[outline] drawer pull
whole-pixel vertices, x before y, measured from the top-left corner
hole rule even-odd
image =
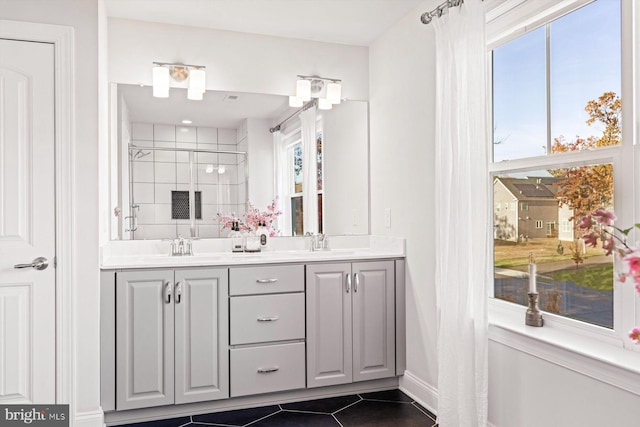
[[[271,317],[261,317],[257,318],[257,321],[260,322],[270,322],[278,320],[280,318],[277,316],[273,316]]]
[[[268,284],[277,282],[279,280],[276,278],[270,278],[266,279],[257,279],[256,282],[262,284]]]
[[[270,373],[275,372],[279,370],[279,367],[274,367],[270,368],[259,368],[257,371],[257,373]]]
[[[172,288],[172,284],[171,282],[167,282],[165,283],[164,296],[165,302],[166,304],[170,304],[171,302]]]

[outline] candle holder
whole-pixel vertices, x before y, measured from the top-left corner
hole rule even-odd
[[[542,313],[538,307],[538,300],[539,294],[536,292],[528,292],[529,305],[526,313],[525,324],[529,326],[539,327],[543,327],[543,320]]]

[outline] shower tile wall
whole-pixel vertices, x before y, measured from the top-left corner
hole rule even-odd
[[[171,191],[189,191],[189,152],[143,151],[139,152],[132,151],[133,203],[139,205],[138,218],[138,228],[135,234],[135,239],[159,239],[179,236],[190,237],[189,220],[171,220]],[[202,220],[195,220],[198,236],[204,238],[221,237],[220,227],[216,219],[216,214],[243,213],[246,205],[244,163],[244,156],[232,154],[194,153],[194,160],[197,171],[195,175],[195,190],[201,192],[202,202]],[[132,144],[143,147],[154,147],[207,149],[223,151],[245,151],[238,142],[238,130],[231,129],[179,126],[143,123],[132,123]],[[214,171],[207,173],[207,165],[214,165]],[[216,168],[224,165],[224,173],[219,174]]]

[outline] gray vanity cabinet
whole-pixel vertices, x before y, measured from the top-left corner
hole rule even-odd
[[[118,272],[116,278],[116,409],[121,410],[222,399],[229,397],[228,370],[228,274],[226,269],[202,269],[197,270],[158,270]]]
[[[395,270],[393,261],[323,264],[309,264],[306,269],[307,347],[307,388],[316,387],[391,377],[396,375],[395,349]]]

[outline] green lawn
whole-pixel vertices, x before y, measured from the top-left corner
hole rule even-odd
[[[554,280],[559,281],[569,281],[573,282],[577,285],[586,287],[600,291],[612,291],[613,289],[614,276],[613,265],[608,264],[591,267],[580,266],[578,269],[572,269],[550,273]]]

